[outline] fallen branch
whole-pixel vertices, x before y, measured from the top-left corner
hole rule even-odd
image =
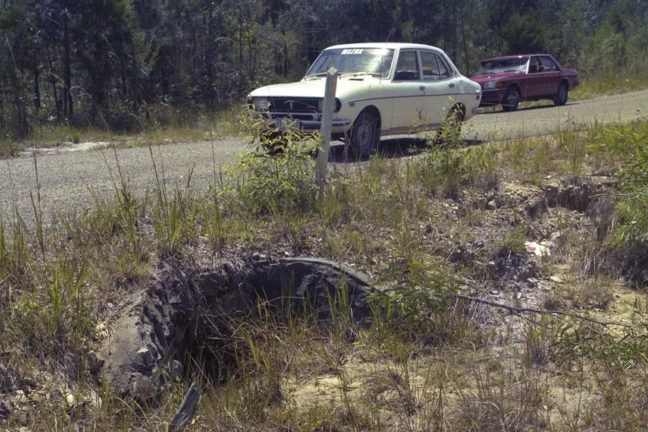
[[[559,315],[580,320],[607,327],[608,326],[620,326],[629,328],[633,328],[630,325],[618,322],[610,321],[601,321],[585,316],[563,311],[532,308],[524,307],[517,307],[492,301],[481,298],[457,294],[453,297],[474,303],[483,304],[489,306],[504,309],[514,314],[519,315],[526,313],[532,313],[548,315]]]

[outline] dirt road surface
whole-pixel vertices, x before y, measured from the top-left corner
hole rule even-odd
[[[216,177],[223,163],[236,158],[246,147],[241,138],[223,138],[211,141],[162,145],[153,147],[122,148],[115,151],[109,148],[97,149],[87,144],[78,146],[36,151],[29,155],[0,161],[0,216],[2,223],[8,226],[18,213],[28,226],[34,223],[33,203],[38,203],[44,221],[48,223],[54,215],[74,211],[80,215],[115,193],[115,184],[120,185],[120,170],[129,189],[141,197],[157,186],[154,165],[157,169],[158,177],[166,180],[168,187],[185,187],[189,178],[191,187],[201,191]],[[551,104],[529,107],[521,106],[520,110],[510,113],[490,112],[477,115],[464,124],[463,133],[466,139],[481,142],[493,140],[539,135],[597,124],[616,123],[648,118],[648,90],[570,102],[564,107],[555,107]],[[389,145],[389,139],[385,139],[382,147]]]

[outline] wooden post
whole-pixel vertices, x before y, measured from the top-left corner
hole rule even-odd
[[[323,195],[324,188],[326,181],[326,177],[328,158],[330,147],[330,140],[332,128],[332,122],[333,112],[335,105],[335,98],[338,72],[335,68],[331,68],[327,71],[325,91],[322,112],[322,116],[320,132],[320,143],[318,151],[317,166],[317,172],[316,179],[320,194],[320,199]]]

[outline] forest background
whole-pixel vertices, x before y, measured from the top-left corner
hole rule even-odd
[[[638,0],[187,0],[2,0],[0,19],[0,140],[22,140],[44,126],[68,125],[77,128],[97,128],[114,132],[135,132],[149,128],[187,124],[243,103],[246,93],[259,85],[299,78],[321,49],[332,44],[367,41],[407,41],[437,45],[446,51],[464,74],[469,74],[483,57],[522,52],[551,52],[565,65],[578,68],[582,79],[616,81],[644,75],[648,65],[648,1]]]

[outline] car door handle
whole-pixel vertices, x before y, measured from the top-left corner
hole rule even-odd
[[[449,86],[450,88],[454,88],[455,86],[455,84],[454,83],[450,83]]]
[[[425,86],[421,85],[420,87],[419,85],[419,90],[421,91],[425,91]]]

